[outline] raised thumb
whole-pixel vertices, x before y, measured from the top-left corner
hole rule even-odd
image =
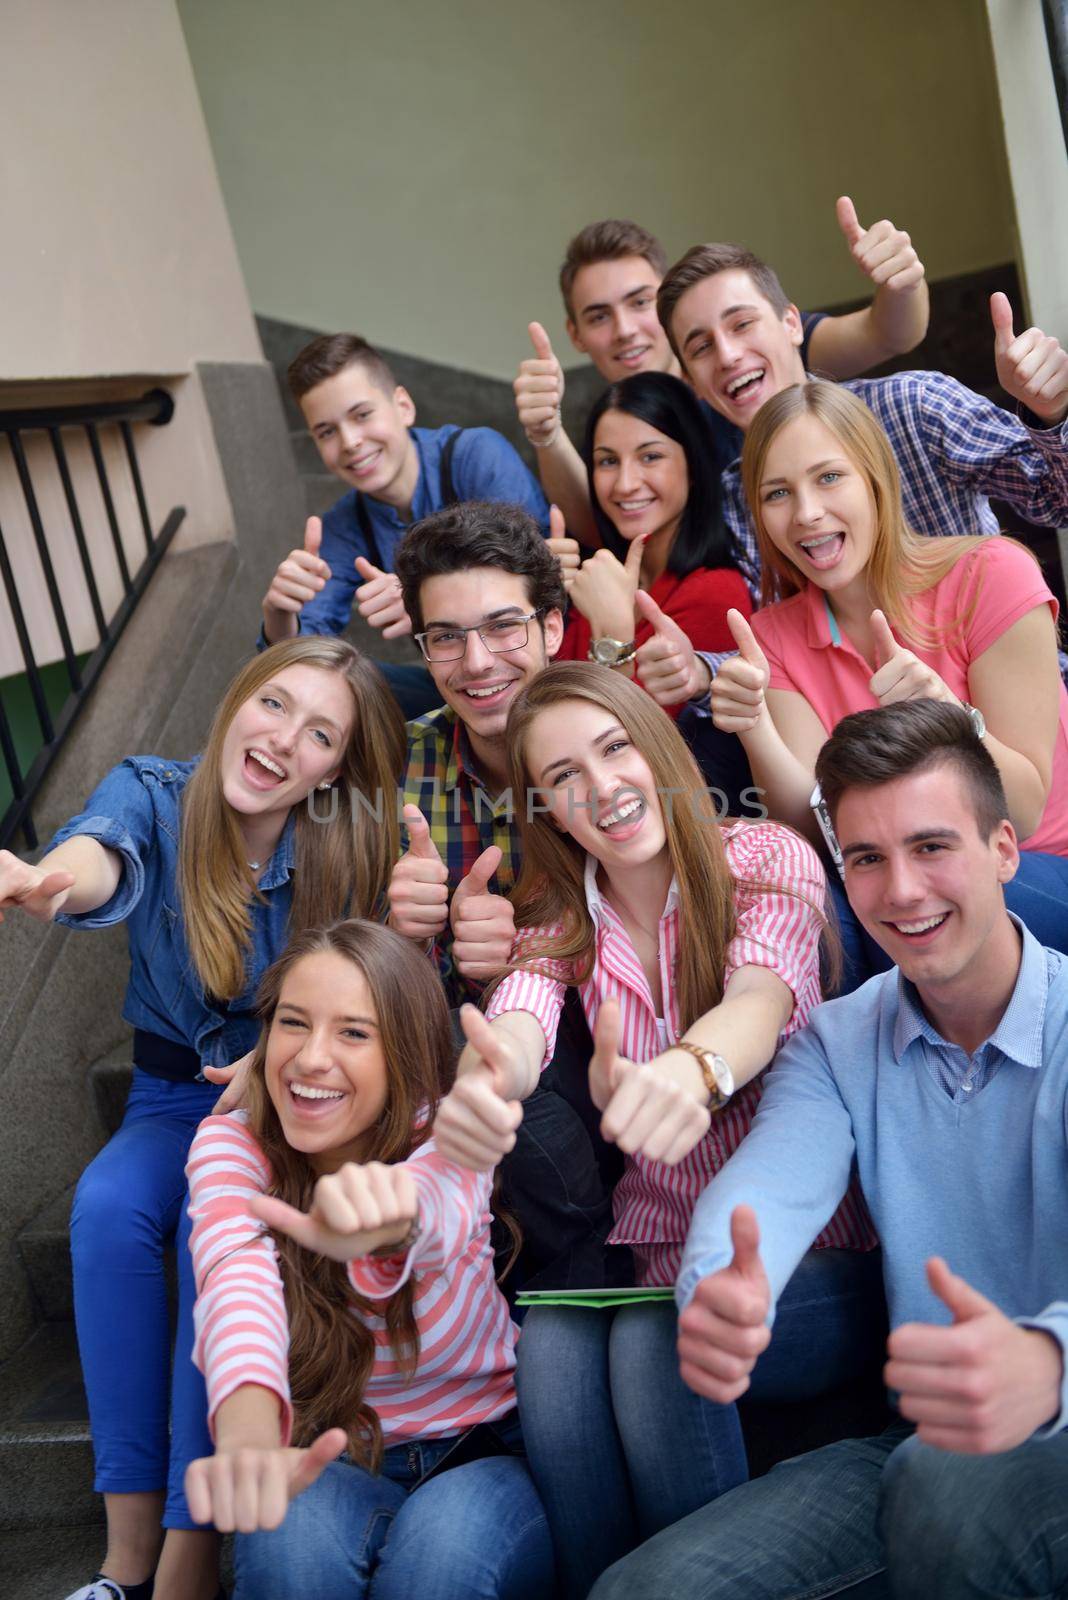
[[[764,1272],[759,1252],[760,1236],[756,1214],[751,1207],[742,1205],[735,1208],[731,1217],[731,1237],[733,1249],[732,1267],[747,1277],[763,1276]]]
[[[322,536],[322,523],[320,518],[316,516],[310,516],[306,522],[304,534],[303,547],[306,553],[318,556],[320,551]]]
[[[363,556],[357,556],[354,564],[361,577],[366,581],[370,581],[385,576],[382,570],[376,566]]]
[[[853,200],[847,196],[841,196],[836,203],[836,213],[839,226],[845,238],[851,246],[855,245],[863,236],[865,230],[860,226]]]
[[[886,664],[897,652],[899,647],[884,613],[877,608],[871,615],[871,622],[877,669]]]
[[[638,534],[630,543],[624,563],[625,570],[636,582],[640,572],[642,559],[646,542],[650,534]]]
[[[409,841],[408,853],[420,859],[441,861],[440,855],[431,837],[429,826],[424,816],[417,806],[410,804],[403,807],[402,817],[408,831]]]
[[[745,661],[762,669],[766,669],[767,661],[753,631],[743,613],[735,608],[730,608],[727,612],[727,622],[740,654]]]
[[[564,514],[558,506],[554,504],[549,507],[549,538],[560,539],[567,537],[567,532]]]
[[[490,846],[476,859],[458,887],[454,899],[458,897],[463,898],[471,894],[481,894],[485,892],[491,879],[502,861],[502,850],[496,846]]]
[[[929,1285],[934,1293],[952,1313],[954,1322],[962,1322],[986,1314],[993,1308],[991,1303],[963,1278],[952,1273],[942,1258],[933,1257],[928,1260],[926,1268]]]
[[[544,327],[539,322],[532,322],[527,329],[536,357],[542,360],[552,360],[554,355],[550,339]]]
[[[991,317],[995,332],[995,352],[1005,353],[1014,339],[1013,310],[1007,295],[1000,291],[996,291],[991,295],[990,302]]]

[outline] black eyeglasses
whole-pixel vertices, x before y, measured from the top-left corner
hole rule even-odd
[[[466,652],[468,634],[475,632],[490,653],[502,653],[523,647],[528,642],[529,623],[542,614],[540,608],[526,615],[510,615],[471,627],[435,627],[413,635],[428,662],[441,662],[461,658]]]

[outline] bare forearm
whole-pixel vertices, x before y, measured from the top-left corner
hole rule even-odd
[[[582,540],[597,542],[596,527],[590,503],[586,470],[581,457],[561,427],[553,444],[536,450],[539,477],[547,498],[562,511],[567,528],[572,535]]]
[[[101,845],[97,840],[83,835],[76,835],[65,841],[38,862],[39,869],[46,872],[61,869],[74,875],[75,881],[63,905],[64,914],[79,914],[95,910],[112,898],[119,886],[122,874],[122,858],[118,853]]]
[[[1036,831],[1041,821],[1049,795],[1049,782],[1044,779],[1030,759],[1011,747],[1006,745],[987,732],[983,744],[999,769],[1008,805],[1009,818],[1020,839],[1025,840]]]
[[[504,1099],[525,1099],[537,1085],[546,1048],[546,1037],[541,1025],[532,1013],[524,1011],[505,1012],[491,1020],[490,1026],[504,1034],[518,1047],[514,1053],[515,1058],[508,1074],[510,1081],[497,1087]],[[482,1057],[471,1044],[466,1044],[459,1058],[457,1072],[459,1076],[481,1064]]]
[[[887,286],[880,287],[875,293],[870,310],[872,337],[881,354],[876,358],[880,360],[905,354],[914,349],[925,337],[929,321],[929,295],[927,283],[925,279],[910,289],[896,291]]]
[[[757,728],[739,735],[748,757],[756,789],[771,819],[787,823],[815,843],[820,844],[818,831],[809,803],[815,780],[813,771],[797,758],[785,743],[769,714],[765,713]]]
[[[217,1450],[231,1450],[244,1447],[277,1448],[281,1445],[280,1399],[273,1391],[257,1384],[244,1384],[234,1391],[220,1404],[215,1415],[214,1433]]]
[[[735,994],[728,994],[720,1004],[700,1018],[685,1031],[686,1038],[723,1056],[730,1067],[736,1088],[740,1088],[766,1067],[774,1055],[779,1035],[789,1020],[793,1005],[793,998],[784,982],[769,970],[766,982],[754,981]]]

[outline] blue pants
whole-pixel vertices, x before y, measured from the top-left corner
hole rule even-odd
[[[401,708],[406,722],[419,717],[442,706],[442,697],[427,669],[423,665],[381,662],[376,661],[376,665]]]
[[[676,1348],[677,1314],[673,1303],[634,1304],[614,1312],[542,1307],[528,1312],[518,1344],[520,1406],[531,1468],[551,1527],[563,1592],[570,1600],[581,1600],[601,1572],[639,1543],[746,1480],[748,1470],[737,1408],[701,1399],[680,1378]],[[821,1394],[876,1366],[883,1356],[886,1325],[880,1254],[825,1250],[808,1253],[779,1300],[772,1342],[754,1370],[750,1393],[758,1400],[798,1400]]]
[[[235,1537],[236,1600],[403,1600],[551,1600],[553,1589],[552,1550],[545,1517],[524,1461],[517,1456],[496,1456],[444,1470],[424,1481],[454,1441],[446,1440],[394,1446],[386,1451],[381,1474],[375,1476],[344,1458],[330,1464],[316,1483],[292,1502],[280,1529]]]
[[[1041,944],[1068,956],[1068,858],[1042,852],[1022,851],[1017,875],[1005,887],[1006,907],[1022,921]],[[843,979],[835,993],[848,994],[876,973],[888,970],[893,965],[888,955],[863,929],[849,905],[843,885],[832,869],[828,874],[832,902],[843,949]]]
[[[96,1465],[94,1488],[99,1492],[167,1491],[164,1527],[192,1528],[183,1489],[184,1468],[192,1459],[212,1453],[204,1381],[192,1362],[195,1288],[188,1242],[185,1166],[193,1134],[218,1097],[219,1089],[210,1083],[170,1083],[136,1069],[121,1128],[83,1173],[76,1192],[71,1223],[75,1311],[80,1356],[87,1394]],[[171,1339],[163,1259],[166,1245],[177,1244],[178,1316],[172,1375]]]
[[[874,1438],[843,1441],[777,1465],[764,1477],[740,1487],[663,1532],[605,1573],[590,1600],[743,1600],[815,1600],[847,1591],[866,1600],[1006,1600],[1009,1596],[1048,1600],[1068,1592],[1068,1433],[1026,1444],[999,1455],[961,1455],[925,1446],[903,1423]]]

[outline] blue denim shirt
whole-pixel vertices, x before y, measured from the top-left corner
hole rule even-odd
[[[339,634],[349,623],[355,588],[364,582],[353,565],[361,555],[388,572],[393,570],[395,550],[409,527],[394,508],[367,495],[363,498],[378,549],[371,549],[361,529],[357,509],[357,491],[351,489],[324,516],[321,555],[331,568],[332,576],[321,592],[305,605],[300,614],[300,633]],[[548,532],[548,506],[539,484],[511,444],[492,428],[465,428],[452,456],[451,471],[456,501],[479,500],[519,504]],[[419,460],[419,475],[411,510],[413,523],[443,508],[440,474],[441,451],[448,437],[458,431],[454,424],[434,430],[410,429]]]
[[[73,928],[96,929],[126,921],[131,967],[122,1015],[130,1024],[197,1051],[203,1064],[226,1065],[251,1049],[259,1036],[259,1024],[252,1011],[256,987],[267,966],[280,955],[287,944],[294,848],[292,816],[258,882],[264,900],[251,903],[252,943],[244,992],[229,1002],[210,1000],[199,980],[186,944],[178,890],[178,862],[181,796],[197,761],[170,761],[154,756],[129,757],[105,775],[82,811],[57,832],[49,849],[76,835],[90,836],[122,857],[123,871],[116,893],[100,908],[78,915],[59,914],[56,922]]]

